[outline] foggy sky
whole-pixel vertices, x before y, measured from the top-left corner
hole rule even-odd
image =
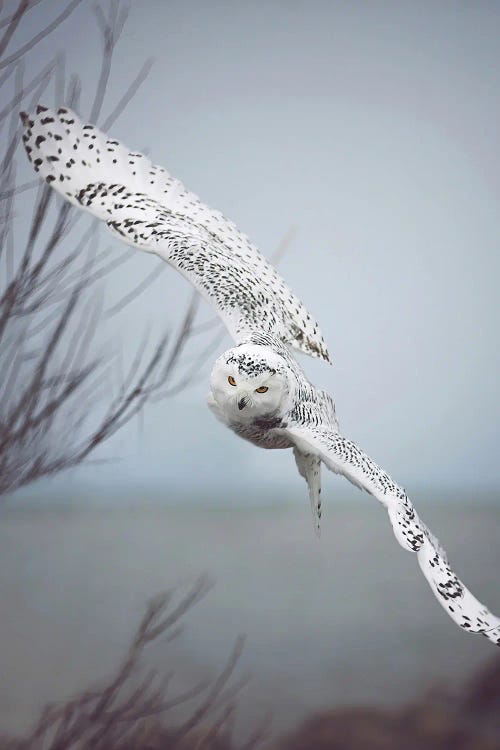
[[[224,2],[135,2],[115,57],[105,116],[148,55],[157,59],[150,76],[111,133],[134,149],[144,149],[204,200],[230,217],[269,256],[291,226],[298,230],[279,270],[319,321],[334,360],[334,367],[300,358],[310,379],[334,394],[341,427],[413,494],[430,486],[449,492],[484,490],[496,486],[499,410],[498,304],[500,216],[500,151],[497,144],[500,118],[500,6],[491,2]],[[275,491],[305,492],[289,451],[265,452],[239,440],[216,421],[204,404],[210,367],[207,363],[199,383],[172,399],[146,409],[141,427],[132,423],[93,457],[121,460],[74,470],[46,487],[91,487],[96,497],[112,488],[160,488],[166,497],[193,489],[193,497],[211,494],[222,502],[239,502],[250,489],[258,500],[271,501]],[[153,286],[121,315],[111,343],[131,355],[147,327],[154,332],[179,323],[190,287],[174,270],[168,268]],[[91,3],[84,0],[71,17],[30,55],[33,69],[43,66],[57,48],[67,50],[67,71],[77,70],[85,83],[81,114],[86,116],[98,68],[99,40]],[[106,283],[106,301],[118,298],[159,261],[141,254]],[[33,9],[16,43],[46,23],[42,5]],[[327,479],[330,495],[346,495],[350,490],[338,478]],[[21,178],[31,179],[23,154],[19,153]],[[102,247],[119,243],[102,229]]]

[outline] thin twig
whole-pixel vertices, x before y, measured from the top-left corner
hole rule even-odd
[[[18,7],[14,14],[10,17],[7,29],[0,41],[0,59],[5,51],[22,17],[28,8],[29,6],[29,0],[20,0]]]
[[[43,39],[49,35],[53,31],[72,13],[82,0],[72,0],[61,13],[49,24],[40,32],[30,39],[27,43],[23,45],[14,53],[0,61],[0,69],[1,69],[11,64],[27,53]]]

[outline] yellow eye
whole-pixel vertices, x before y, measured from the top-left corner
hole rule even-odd
[[[236,386],[236,382],[233,376],[229,376],[228,379],[229,384],[232,386]]]
[[[264,393],[268,391],[268,387],[266,386],[262,386],[256,389],[257,394],[258,393]]]

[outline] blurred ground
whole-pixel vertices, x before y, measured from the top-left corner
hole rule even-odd
[[[500,661],[497,656],[487,667],[477,673],[467,685],[430,692],[413,703],[396,710],[386,710],[367,707],[357,707],[332,710],[308,719],[302,726],[276,745],[281,750],[362,750],[465,750],[498,750],[500,746]]]
[[[238,633],[248,635],[239,670],[253,675],[238,719],[245,730],[270,709],[276,731],[286,731],[311,712],[349,704],[399,705],[434,683],[460,684],[492,655],[494,648],[484,638],[463,634],[449,619],[431,594],[412,556],[398,547],[383,511],[367,496],[360,496],[360,502],[350,507],[332,502],[326,509],[321,542],[315,539],[305,497],[303,506],[278,504],[272,508],[223,509],[166,507],[145,500],[142,508],[85,509],[77,504],[57,508],[7,504],[0,511],[0,726],[3,731],[24,732],[47,700],[60,700],[109,676],[126,647],[149,597],[169,587],[189,583],[204,570],[215,577],[216,588],[187,616],[188,627],[181,637],[167,647],[155,643],[151,656],[158,669],[177,668],[179,688],[220,669]],[[455,567],[472,591],[495,611],[500,611],[498,524],[500,512],[492,506],[427,507],[420,504],[421,515],[442,539]]]

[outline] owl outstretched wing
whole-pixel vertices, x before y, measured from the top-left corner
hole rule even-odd
[[[416,553],[419,565],[437,599],[455,622],[466,631],[483,634],[495,644],[500,645],[500,620],[475,598],[459,579],[449,565],[444,551],[438,541],[418,516],[405,491],[395,483],[387,473],[382,469],[354,443],[340,435],[332,426],[291,424],[284,430],[298,450],[319,457],[332,471],[343,475],[357,486],[371,494],[386,507],[396,537],[403,548]]]
[[[273,333],[287,344],[310,355],[329,361],[327,349],[318,325],[273,267],[235,226],[219,212],[207,207],[178,180],[137,152],[131,152],[116,140],[109,138],[93,125],[82,123],[75,113],[65,107],[54,111],[38,105],[36,115],[20,114],[25,128],[23,140],[28,157],[35,170],[69,202],[86,210],[105,222],[110,230],[128,244],[157,255],[180,271],[215,309],[237,343],[253,331]]]

